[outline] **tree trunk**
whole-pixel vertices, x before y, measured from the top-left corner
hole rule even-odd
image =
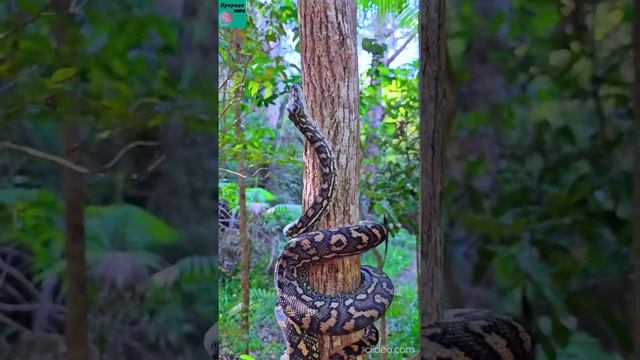
[[[61,177],[64,206],[64,217],[65,239],[64,251],[66,262],[67,290],[65,315],[65,335],[68,360],[89,360],[87,325],[88,310],[87,277],[85,251],[84,208],[84,184],[82,174],[67,167],[63,167]],[[57,63],[59,67],[73,67],[75,62],[74,49],[77,33],[71,20],[72,0],[57,0],[52,3],[56,16],[52,30],[55,40]],[[67,160],[76,163],[81,163],[80,156],[77,146],[80,142],[76,117],[75,90],[61,92],[61,107],[59,115],[61,119],[61,147]]]
[[[634,79],[633,100],[635,111],[635,128],[634,154],[634,207],[632,224],[633,228],[633,242],[632,261],[635,267],[634,288],[634,326],[633,339],[635,359],[640,359],[640,0],[634,0],[634,6],[633,45],[634,67]]]
[[[392,33],[388,42],[385,38],[386,27],[388,16],[378,14],[374,24],[374,38],[380,43],[391,43],[396,41]],[[377,67],[388,62],[384,54],[379,56],[372,55],[371,67],[375,69],[371,81],[371,86],[376,88],[377,96],[382,100],[382,90],[380,84],[380,76]],[[378,129],[385,115],[383,104],[372,105],[368,112],[369,122],[369,127],[372,129]],[[371,130],[368,135],[365,141],[363,158],[375,157],[379,154],[379,150],[374,140],[376,138],[374,130]],[[387,348],[387,325],[386,318],[384,315],[380,318],[379,331],[379,344],[381,348]],[[377,164],[374,161],[361,169],[361,174],[372,174],[371,181],[374,181],[375,176],[378,172]],[[383,263],[383,259],[382,255],[378,249],[372,249],[376,258],[378,270],[382,271]],[[386,352],[380,354],[380,360],[387,360],[388,356]]]
[[[249,262],[250,254],[249,237],[247,229],[246,185],[245,177],[241,176],[237,176],[237,180],[239,196],[239,234],[241,246],[241,289],[242,293],[241,316],[241,328],[245,338],[245,353],[249,354],[249,275],[250,269]],[[242,121],[241,102],[243,95],[243,83],[236,84],[235,123],[235,130],[238,143],[242,146],[237,159],[238,173],[244,174],[245,170],[245,158],[244,139],[242,127]],[[241,30],[236,29],[234,32],[234,43],[236,54],[236,64],[242,64],[241,51]]]
[[[280,131],[282,127],[283,121],[281,121],[285,112],[286,106],[286,101],[280,101],[276,120],[274,121],[275,125],[274,149],[277,153],[281,143],[287,143],[287,139],[282,139],[281,136],[282,131]],[[281,176],[283,171],[279,165],[275,162],[273,162],[269,165],[269,169],[267,175],[266,188],[272,192],[278,191],[278,180]],[[271,236],[271,256],[268,264],[266,268],[266,273],[273,277],[279,252],[278,249],[280,238],[279,236]]]
[[[386,316],[383,315],[380,319],[380,323],[378,327],[379,329],[379,344],[380,348],[386,348],[388,344],[387,337],[387,327]],[[372,250],[376,258],[377,265],[377,269],[382,272],[383,271],[384,259],[382,254],[377,248]],[[380,360],[387,360],[388,356],[386,352],[380,352]]]
[[[441,228],[443,183],[444,145],[443,133],[447,119],[448,100],[444,82],[447,76],[446,61],[445,0],[420,0],[419,46],[420,54],[419,84],[420,118],[419,135],[421,167],[420,172],[420,229],[418,273],[418,283],[420,310],[420,319],[423,330],[428,323],[442,319],[442,307],[441,303],[442,289],[443,241]],[[422,342],[427,338],[421,337],[421,348],[426,348]]]
[[[88,352],[87,320],[88,308],[87,281],[85,251],[84,208],[84,185],[82,175],[74,170],[64,167],[62,171],[62,182],[65,210],[64,214],[65,230],[65,255],[67,262],[67,288],[66,315],[66,345],[69,360],[85,360],[89,359]],[[77,124],[66,115],[62,125],[62,147],[67,154],[67,159],[75,163],[79,163],[78,149],[74,149],[79,143]]]
[[[371,106],[367,114],[368,116],[370,130],[364,144],[365,148],[363,158],[371,158],[378,155],[379,150],[374,140],[376,137],[373,129],[378,129],[385,115],[384,108],[381,104]],[[380,84],[380,75],[377,67],[386,63],[385,54],[377,55],[372,55],[371,67],[374,69],[371,79],[371,86],[376,89],[377,96],[381,99],[382,91]],[[390,40],[385,39],[386,27],[388,17],[378,14],[374,24],[374,38],[378,43],[394,42],[394,36],[390,35]],[[361,169],[361,174],[371,174],[375,175],[377,172],[377,167],[375,163],[371,163]]]
[[[333,149],[336,162],[337,178],[335,200],[329,207],[327,216],[318,223],[320,229],[357,223],[359,213],[358,190],[358,178],[360,163],[359,130],[359,92],[356,41],[356,3],[352,0],[300,0],[298,10],[300,28],[303,90],[308,113],[317,122]],[[310,268],[309,277],[310,285],[322,293],[336,294],[355,290],[360,283],[360,260],[357,256],[323,262]],[[312,149],[307,144],[304,154],[305,166],[304,174],[303,205],[305,209],[311,203],[320,183],[320,168]],[[358,340],[364,333],[360,331],[346,336],[320,337],[321,359],[327,359],[331,352]]]
[[[268,127],[275,130],[275,136],[273,142],[274,151],[278,151],[281,140],[280,136],[283,116],[286,108],[286,98],[279,97],[273,104],[267,105],[264,111],[267,120],[266,123]],[[281,176],[282,168],[274,161],[269,164],[266,176],[266,187],[270,192],[275,193],[278,189],[278,180]],[[271,256],[266,268],[266,273],[273,276],[278,256],[279,236],[271,236]],[[268,51],[269,56],[272,60],[278,56],[284,56],[283,46],[274,46],[269,51],[269,43],[264,44],[265,51]],[[276,42],[281,45],[287,41],[286,37],[280,36]],[[284,88],[284,84],[278,82],[273,90]]]

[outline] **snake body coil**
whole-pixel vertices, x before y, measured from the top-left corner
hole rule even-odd
[[[486,310],[466,309],[453,309],[444,312],[444,320],[425,326],[422,333],[427,340],[422,359],[429,360],[530,360],[534,358],[534,341],[529,330],[521,323],[507,316],[494,313]]]
[[[356,342],[337,351],[330,356],[331,360],[350,359],[361,354],[378,342],[378,332],[373,323],[384,314],[392,301],[394,289],[390,279],[378,270],[365,266],[361,267],[362,285],[352,293],[334,295],[322,294],[308,286],[308,265],[331,259],[361,254],[386,240],[388,234],[385,225],[373,222],[361,222],[355,225],[315,231],[316,225],[327,209],[334,196],[336,183],[335,166],[331,150],[325,138],[314,122],[305,113],[301,90],[297,85],[292,87],[288,108],[289,118],[313,148],[321,166],[321,184],[311,204],[298,219],[284,228],[283,232],[290,240],[280,254],[274,275],[277,295],[276,317],[286,339],[288,360],[319,359],[318,335],[343,335],[365,329],[364,336]]]
[[[378,332],[373,323],[384,314],[392,301],[394,289],[390,279],[384,274],[370,267],[362,266],[362,284],[355,292],[336,295],[320,294],[308,285],[308,265],[331,259],[360,254],[382,243],[388,236],[386,227],[380,223],[364,222],[351,226],[320,230],[315,230],[316,225],[327,209],[334,196],[336,183],[334,162],[331,150],[325,138],[314,122],[305,114],[301,88],[293,86],[288,109],[289,118],[311,145],[321,165],[321,183],[313,201],[300,218],[285,227],[283,231],[290,240],[280,254],[274,275],[277,294],[276,317],[286,339],[288,360],[319,359],[318,335],[342,335],[365,329],[364,336],[356,342],[337,351],[330,356],[330,360],[347,360],[364,353],[366,349],[375,346],[378,340]],[[422,328],[422,336],[426,337],[426,348],[422,349],[421,358],[428,360],[529,360],[533,358],[533,339],[530,332],[520,323],[508,317],[483,310],[458,309],[446,311],[443,321],[426,325]]]

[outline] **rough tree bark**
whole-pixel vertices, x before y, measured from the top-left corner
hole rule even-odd
[[[319,125],[333,149],[336,161],[337,178],[335,202],[329,207],[328,214],[319,222],[319,227],[326,228],[357,223],[359,213],[358,190],[358,177],[360,164],[359,129],[359,92],[356,41],[356,3],[352,0],[301,0],[298,4],[298,14],[300,25],[303,88],[308,112]],[[358,256],[328,261],[310,268],[309,284],[320,292],[333,294],[353,291],[360,284],[360,260]],[[303,204],[305,208],[311,203],[319,185],[319,165],[311,148],[306,145],[304,155],[305,163],[303,197]],[[355,341],[364,334],[360,331],[346,336],[324,337],[320,338],[321,359],[327,359],[331,352]]]
[[[420,233],[419,242],[418,283],[420,310],[420,319],[423,329],[426,324],[442,319],[442,306],[441,302],[442,290],[443,242],[441,225],[442,209],[444,149],[443,134],[447,119],[448,100],[444,82],[447,76],[446,61],[445,0],[420,0],[419,46],[420,58],[419,79],[420,124],[419,136],[421,165],[420,172],[420,216],[419,223]],[[425,338],[421,336],[421,347],[425,348]]]
[[[64,252],[66,260],[67,293],[65,315],[65,337],[68,360],[88,360],[89,356],[87,319],[88,314],[87,275],[85,254],[84,205],[84,189],[83,174],[67,167],[63,167],[61,177],[64,206],[64,217],[65,239]],[[58,66],[63,67],[72,67],[74,59],[74,45],[77,33],[71,20],[72,0],[57,0],[52,3],[56,16],[52,30],[55,40],[56,53]],[[80,155],[77,146],[80,142],[74,100],[74,90],[70,90],[55,94],[61,97],[59,101],[63,106],[58,110],[61,121],[61,147],[65,155],[66,159],[74,163],[80,163]]]
[[[245,353],[249,354],[249,276],[250,268],[249,264],[250,252],[249,237],[247,227],[246,186],[245,176],[237,176],[237,180],[239,196],[239,234],[241,246],[241,290],[242,294],[241,313],[241,328],[245,338]],[[242,127],[242,117],[241,102],[243,95],[243,84],[236,84],[235,102],[235,127],[236,137],[239,144],[243,144],[244,138]],[[234,45],[237,64],[242,64],[241,49],[241,41],[242,35],[241,30],[237,29],[234,32]],[[237,161],[237,173],[244,174],[245,170],[245,151],[243,146],[238,154]]]
[[[634,0],[633,39],[634,73],[633,104],[635,109],[634,120],[634,134],[635,138],[634,145],[634,193],[633,230],[633,242],[632,261],[635,267],[634,278],[634,322],[633,339],[635,359],[640,359],[640,0]]]

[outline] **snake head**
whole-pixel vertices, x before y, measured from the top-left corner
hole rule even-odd
[[[299,226],[297,226],[299,222],[298,220],[286,225],[283,229],[283,233],[286,238],[292,238],[299,234],[301,232]]]
[[[303,99],[302,90],[300,86],[296,84],[291,85],[288,109],[291,112],[297,112],[303,110]]]

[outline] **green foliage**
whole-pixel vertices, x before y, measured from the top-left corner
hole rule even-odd
[[[0,223],[3,230],[0,236],[1,242],[5,244],[17,243],[29,249],[34,257],[33,270],[36,274],[42,274],[55,266],[60,270],[58,261],[62,258],[64,233],[60,227],[61,221],[62,206],[55,194],[45,189],[33,189],[9,188],[0,191]]]
[[[375,9],[378,12],[383,14],[393,12],[401,12],[405,8],[408,1],[404,0],[358,0],[357,5],[362,9],[366,11]]]
[[[416,241],[415,237],[402,228],[401,230],[389,239],[386,258],[384,254],[384,248],[385,244],[380,245],[378,250],[383,257],[384,263],[383,271],[390,277],[394,278],[408,270],[412,271],[416,270],[410,268],[416,257],[415,251]],[[371,266],[377,269],[378,263],[372,251],[365,253],[362,257],[362,264]]]
[[[235,209],[238,207],[238,190],[237,183],[227,182],[222,182],[218,184],[219,194],[219,199],[229,204],[230,208]]]
[[[85,214],[86,218],[87,236],[89,244],[102,248],[118,249],[151,250],[155,247],[168,245],[179,239],[177,230],[168,225],[160,219],[141,208],[131,205],[125,204],[123,205],[95,206],[88,207]]]
[[[264,188],[256,187],[246,188],[246,201],[249,206],[258,206],[266,208],[270,202],[276,201],[276,196]],[[221,182],[219,185],[219,199],[228,204],[230,210],[236,212],[239,207],[239,199],[237,183]]]
[[[193,213],[173,204],[191,200],[189,209],[201,210],[195,198],[214,197],[202,186],[193,184],[199,175],[180,161],[189,143],[189,163],[199,164],[212,155],[210,149],[195,151],[202,139],[218,129],[216,119],[210,119],[212,99],[216,91],[210,49],[212,41],[210,11],[213,5],[194,3],[188,6],[150,3],[128,0],[104,2],[74,2],[65,31],[65,42],[57,45],[56,17],[49,2],[38,0],[8,0],[0,9],[0,127],[1,139],[63,157],[66,153],[60,149],[60,122],[62,118],[78,119],[81,139],[72,151],[81,155],[83,165],[94,170],[119,155],[118,161],[103,169],[83,176],[85,200],[90,331],[89,337],[104,359],[121,359],[125,348],[134,348],[144,357],[167,357],[177,359],[201,359],[203,355],[201,337],[215,315],[215,285],[213,278],[218,263],[210,256],[193,256],[206,244],[190,224],[202,218],[183,220]],[[16,252],[16,268],[41,294],[29,294],[23,298],[2,292],[2,302],[26,302],[48,298],[63,310],[66,300],[63,205],[60,199],[60,170],[50,162],[17,152],[2,150],[2,183],[8,186],[0,191],[0,242],[3,248]],[[55,314],[46,314],[43,326],[49,332],[59,328],[61,314],[56,310]],[[137,140],[158,142],[158,146],[133,148],[119,154],[127,144]],[[19,314],[20,324],[32,329],[31,313]],[[154,204],[155,193],[165,197],[162,208]],[[0,332],[4,335],[10,327],[3,323]],[[1,317],[17,315],[3,310]],[[187,178],[183,183],[174,179]]]
[[[215,275],[217,270],[217,260],[212,256],[203,256],[195,255],[182,258],[172,265],[165,268],[153,274],[153,281],[155,285],[169,287],[180,281],[200,281],[204,279],[215,279]]]
[[[570,335],[570,338],[566,347],[558,352],[557,357],[558,358],[570,360],[586,359],[601,360],[621,360],[624,358],[617,354],[612,355],[611,353],[602,348],[602,347],[597,339],[583,332],[577,332]],[[545,360],[550,359],[543,354],[538,358]]]
[[[407,199],[417,199],[419,184],[418,180],[419,160],[417,143],[418,139],[417,127],[418,115],[417,87],[415,81],[417,62],[411,65],[389,70],[381,65],[377,72],[369,71],[369,76],[379,81],[379,86],[374,82],[364,88],[361,98],[361,116],[368,117],[368,109],[381,103],[385,114],[378,127],[370,127],[365,123],[361,135],[362,144],[372,143],[379,151],[376,155],[363,159],[363,167],[375,166],[376,172],[366,172],[360,186],[363,196],[368,200],[370,211],[385,217],[390,221],[391,232],[398,230],[401,225],[416,232],[417,202]]]
[[[250,335],[251,340],[249,345],[251,353],[266,357],[278,357],[284,349],[280,331],[274,316],[275,302],[275,291],[271,274],[267,274],[262,271],[252,271],[250,285],[250,312],[249,317],[251,322]],[[222,353],[241,354],[245,345],[240,341],[242,337],[240,326],[240,314],[241,298],[239,273],[229,277],[221,274],[220,283],[220,331],[225,337],[221,345]],[[264,330],[268,330],[270,337],[267,341],[260,341],[258,337]],[[264,259],[256,264],[255,269],[264,269]]]
[[[606,299],[624,297],[629,267],[631,192],[631,129],[629,88],[632,77],[630,54],[631,1],[603,1],[586,6],[574,15],[575,2],[512,1],[506,9],[467,0],[448,4],[448,55],[454,79],[457,111],[449,133],[443,227],[454,287],[464,290],[477,288],[487,295],[482,300],[489,308],[529,316],[540,338],[539,359],[621,358],[632,349],[625,308]],[[289,1],[255,1],[255,14],[242,41],[241,60],[232,52],[230,31],[221,33],[222,74],[231,74],[220,97],[220,109],[234,109],[234,91],[241,90],[242,140],[236,138],[234,110],[227,111],[220,119],[222,165],[235,172],[239,155],[245,155],[247,181],[251,189],[248,201],[267,209],[252,219],[254,249],[262,251],[275,242],[274,233],[300,214],[298,187],[289,184],[301,171],[301,146],[286,136],[287,125],[277,127],[266,114],[267,105],[282,105],[288,84],[300,81],[300,70],[282,55],[273,55],[264,44],[284,46],[290,54],[300,50],[295,4]],[[365,16],[362,47],[375,58],[361,78],[361,145],[365,154],[360,188],[365,215],[389,221],[392,233],[384,269],[396,283],[397,295],[387,315],[390,344],[416,347],[419,331],[413,269],[418,213],[419,164],[418,141],[418,60],[398,67],[384,67],[379,59],[393,43],[371,37],[374,20]],[[272,278],[262,272],[270,254],[252,260],[250,350],[276,356],[283,350],[279,333],[265,330],[276,326],[271,314]],[[237,314],[239,279],[233,271],[221,279],[221,333],[228,335],[225,352],[237,355],[242,348]],[[366,1],[358,1],[360,11],[394,21],[399,31],[417,28],[418,1]],[[235,210],[238,201],[234,175],[225,172],[219,196]],[[362,262],[377,267],[375,255],[365,254]],[[531,306],[532,314],[524,314],[523,297]],[[379,120],[373,118],[377,110],[383,114]]]
[[[76,68],[62,68],[57,70],[53,73],[49,79],[49,83],[53,84],[66,80],[72,77],[77,73],[78,69]]]
[[[247,200],[248,202],[252,202],[257,203],[255,202],[265,203],[270,202],[275,200],[277,198],[273,194],[265,189],[257,187],[259,188],[248,188],[246,192]]]
[[[382,56],[386,50],[388,45],[379,43],[376,39],[368,38],[363,38],[362,43],[362,49],[370,53],[375,56]]]
[[[250,308],[252,321],[259,322],[273,315],[276,303],[275,300],[275,290],[273,289],[251,288],[249,292],[250,294]],[[234,317],[240,315],[241,302],[229,309],[227,315]]]
[[[265,211],[263,215],[266,222],[271,222],[277,224],[286,224],[290,223],[294,221],[301,216],[302,212],[302,206],[299,204],[277,204]]]
[[[387,318],[389,339],[387,344],[392,347],[412,347],[419,350],[420,327],[419,322],[419,306],[417,300],[417,295],[414,283],[404,284],[395,282],[396,289],[393,301],[385,316]]]
[[[133,284],[139,285],[140,277],[150,269],[159,268],[164,261],[152,251],[172,243],[178,238],[178,232],[163,221],[143,209],[129,205],[113,205],[109,206],[89,206],[85,212],[87,216],[86,227],[88,242],[87,256],[94,286],[102,287],[107,286],[124,291]],[[59,199],[50,191],[43,189],[36,190],[15,188],[0,190],[1,220],[3,231],[2,244],[19,244],[33,256],[32,269],[35,281],[39,282],[53,274],[57,277],[59,282],[63,281],[64,258],[62,254],[63,241],[62,222],[62,207]],[[172,297],[151,287],[144,302],[129,301],[117,310],[121,315],[127,313],[130,321],[134,321],[145,327],[171,329],[169,334],[165,331],[148,331],[147,336],[153,341],[167,341],[176,345],[181,344],[183,335],[191,336],[199,331],[192,326],[176,328],[169,324],[193,322],[183,308],[194,305],[193,299],[202,299],[197,309],[190,310],[213,316],[202,296],[196,294],[203,293],[202,289],[194,291],[194,285],[203,288],[203,280],[212,281],[217,263],[213,257],[194,256],[183,258],[171,266],[156,273],[153,278],[156,284],[173,287]],[[114,316],[107,307],[100,310],[94,308],[93,316],[97,318]],[[96,302],[95,293],[92,307],[101,307]]]
[[[357,3],[358,8],[362,10],[365,16],[369,14],[383,18],[389,18],[390,15],[396,19],[400,28],[413,29],[417,28],[418,24],[419,8],[419,2],[416,0],[358,0]]]
[[[550,2],[535,3],[520,1],[514,3],[511,21],[499,15],[492,19],[477,19],[469,1],[455,15],[453,40],[457,44],[465,41],[475,29],[483,29],[490,38],[505,34],[512,43],[508,46],[495,45],[488,47],[486,56],[499,66],[500,72],[513,88],[506,98],[459,114],[454,125],[454,137],[474,139],[491,136],[500,142],[500,154],[490,160],[487,153],[464,161],[463,177],[450,178],[445,197],[449,231],[451,243],[466,242],[470,235],[479,246],[473,277],[478,282],[489,277],[496,281],[496,291],[503,300],[495,305],[521,312],[519,299],[523,291],[531,303],[534,325],[538,328],[545,358],[556,359],[591,358],[612,358],[630,350],[631,342],[624,324],[623,310],[605,299],[622,295],[603,294],[605,288],[624,288],[621,280],[629,270],[628,244],[630,239],[631,175],[629,163],[630,125],[626,90],[629,80],[619,67],[624,63],[629,44],[628,24],[622,22],[629,2],[618,3],[605,1],[587,9],[587,18],[575,18],[571,30],[564,29],[562,15],[570,12],[570,7]],[[605,344],[617,350],[604,352],[597,340],[580,332],[582,323],[594,322],[614,340]],[[468,74],[464,64],[454,62],[454,71],[464,79]],[[469,47],[456,45],[456,51],[467,52]]]

